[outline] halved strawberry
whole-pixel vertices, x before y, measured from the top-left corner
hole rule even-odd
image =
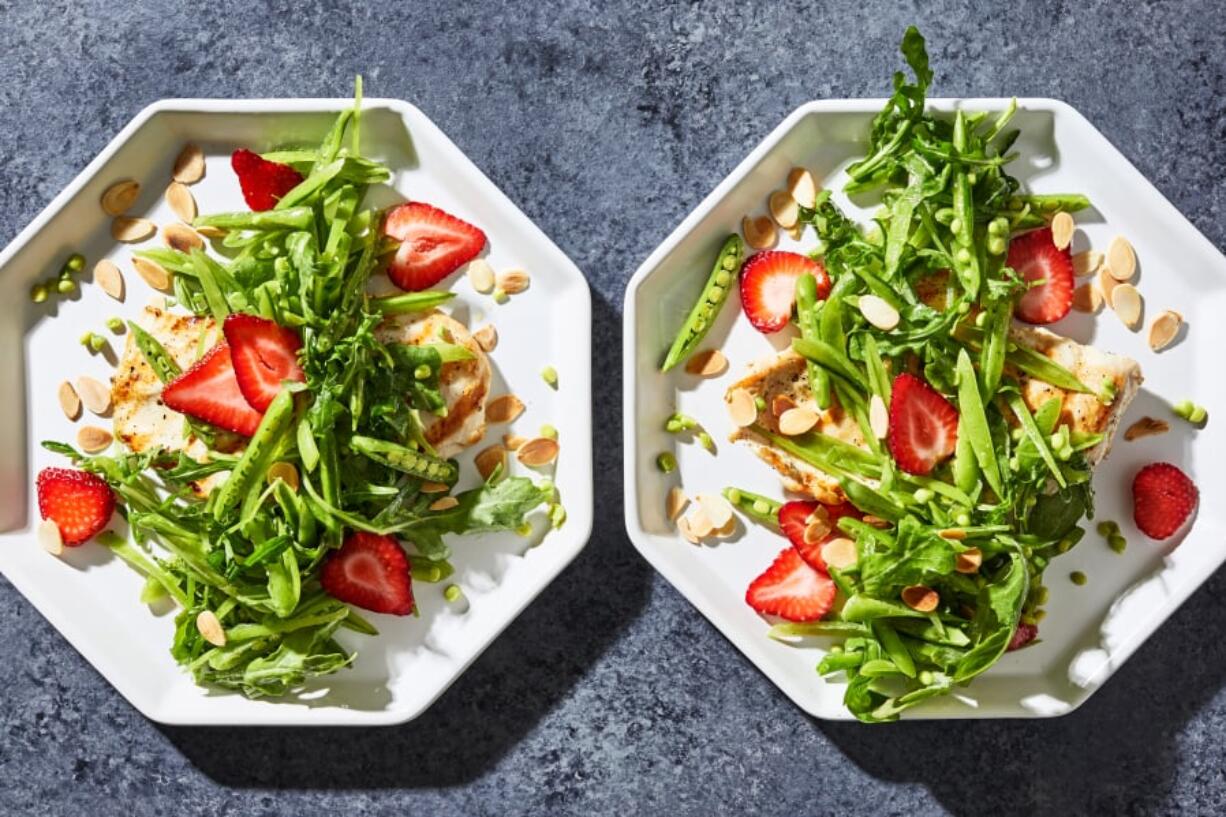
[[[288,380],[303,382],[306,376],[298,362],[298,352],[303,344],[295,332],[272,321],[258,316],[234,312],[225,319],[223,329],[229,347],[235,374],[240,390],[249,404],[259,412],[265,411],[279,392],[283,381]]]
[[[943,460],[954,453],[957,437],[958,411],[922,379],[908,373],[902,373],[894,380],[889,411],[888,446],[891,454],[902,469],[910,474],[927,475]]]
[[[341,601],[375,612],[408,616],[414,609],[409,562],[402,548],[393,537],[358,531],[350,534],[339,550],[329,556],[321,568],[320,581],[325,592]]]
[[[774,615],[793,621],[817,621],[829,611],[835,601],[836,587],[831,579],[805,562],[795,548],[789,547],[782,551],[769,568],[749,585],[746,594],[746,602],[759,613]]]
[[[1050,227],[1045,227],[1019,235],[1010,241],[1006,263],[1026,281],[1045,281],[1026,291],[1015,305],[1015,314],[1020,320],[1033,324],[1049,324],[1061,319],[1068,314],[1072,304],[1075,285],[1071,255],[1068,249],[1061,250],[1054,245]]]
[[[752,325],[760,331],[767,334],[779,331],[787,325],[794,305],[797,278],[806,273],[814,275],[817,283],[817,298],[821,300],[827,298],[831,287],[830,280],[822,265],[808,256],[786,251],[763,251],[755,254],[745,263],[740,280],[740,291],[743,308]]]
[[[1017,626],[1005,651],[1015,651],[1026,646],[1036,639],[1038,635],[1038,629],[1037,625],[1020,622]]]
[[[1198,502],[1198,489],[1191,479],[1175,465],[1163,461],[1144,466],[1135,476],[1132,487],[1134,506],[1134,520],[1137,526],[1145,535],[1158,540],[1166,539],[1175,534],[1184,524],[1194,511]]]
[[[835,527],[838,520],[845,516],[861,517],[859,511],[849,503],[845,502],[835,505],[825,505],[812,501],[791,501],[781,505],[778,515],[780,528],[806,563],[823,573],[827,573],[827,566],[821,552],[823,546],[833,539],[843,534]],[[807,527],[809,517],[820,507],[824,508],[829,516],[831,527],[830,533],[813,543],[806,542],[804,534]]]
[[[246,149],[238,149],[232,154],[231,165],[238,177],[244,200],[253,211],[264,211],[272,209],[283,196],[303,181],[303,176],[291,166],[266,160],[256,153]]]
[[[104,529],[110,520],[115,508],[115,497],[109,485],[97,475],[79,470],[53,467],[43,469],[35,479],[39,509],[42,518],[54,521],[66,546],[80,545]]]
[[[477,256],[486,244],[486,234],[475,226],[431,205],[421,202],[408,202],[397,207],[387,214],[383,227],[384,235],[401,242],[388,269],[388,275],[399,288],[412,291],[423,290],[436,284]]]
[[[244,397],[234,372],[229,345],[224,340],[212,348],[194,365],[165,386],[162,393],[162,400],[169,408],[202,420],[224,429],[249,437],[255,433],[263,416],[262,412],[255,410]]]

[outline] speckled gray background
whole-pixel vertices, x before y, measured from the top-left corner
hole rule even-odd
[[[693,206],[788,112],[810,98],[880,96],[899,61],[894,48],[907,22],[917,22],[928,37],[941,96],[1059,96],[1080,109],[1220,248],[1226,244],[1226,16],[1217,2],[885,2],[711,3],[626,0],[472,4],[423,0],[343,6],[327,2],[147,4],[0,2],[0,245],[8,242],[140,108],[157,98],[180,96],[342,96],[360,71],[371,95],[406,98],[421,108],[585,270],[593,288],[598,487],[596,534],[587,550],[424,717],[403,727],[367,731],[161,728],[141,718],[4,580],[0,582],[0,811],[6,814],[242,815],[661,814],[1226,814],[1226,574],[1217,574],[1081,711],[1053,722],[914,723],[884,729],[816,722],[804,716],[636,555],[621,523],[620,314],[624,283],[633,269]]]

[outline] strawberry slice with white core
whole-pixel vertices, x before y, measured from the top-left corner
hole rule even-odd
[[[778,616],[788,620],[802,622],[819,620],[832,608],[836,594],[836,586],[830,578],[805,562],[795,548],[789,547],[782,551],[769,568],[751,583],[746,592],[746,602],[759,613]]]
[[[958,412],[948,401],[921,379],[908,373],[903,373],[894,379],[889,414],[888,448],[901,469],[909,473],[919,475],[929,474],[939,463],[954,453],[957,440]]]
[[[1068,248],[1061,250],[1053,243],[1051,227],[1045,227],[1019,235],[1010,241],[1006,263],[1028,282],[1043,281],[1024,292],[1015,306],[1015,314],[1020,320],[1033,324],[1048,324],[1059,320],[1067,315],[1072,306],[1075,284],[1071,255]]]
[[[422,202],[408,202],[397,207],[387,214],[383,227],[383,234],[401,243],[388,267],[389,278],[401,289],[419,291],[435,285],[477,256],[486,245],[486,234],[477,227],[429,204]]]
[[[393,537],[365,532],[354,532],[347,537],[340,550],[330,555],[324,563],[320,573],[320,582],[325,592],[342,601],[374,612],[408,616],[414,609],[409,562],[402,547]]]
[[[225,319],[223,329],[229,347],[235,374],[240,390],[249,404],[259,412],[265,411],[281,389],[284,380],[305,382],[305,374],[298,362],[298,353],[302,344],[296,333],[267,319],[254,315],[235,313]]]
[[[768,334],[779,331],[787,325],[795,302],[796,281],[805,273],[812,274],[817,279],[817,300],[824,300],[828,295],[831,287],[830,280],[822,265],[808,256],[786,251],[765,251],[754,254],[745,264],[740,278],[740,291],[743,309],[751,324],[761,332]]]
[[[223,341],[212,348],[194,365],[165,386],[162,393],[162,401],[170,408],[230,431],[249,437],[255,433],[263,417],[263,413],[252,408],[241,391],[233,367],[229,345]]]

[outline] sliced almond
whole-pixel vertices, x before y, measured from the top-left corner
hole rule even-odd
[[[935,610],[940,600],[939,594],[933,589],[923,585],[911,585],[901,590],[901,598],[907,606],[917,611],[926,613]]]
[[[189,254],[194,249],[204,249],[204,239],[191,228],[184,224],[178,223],[173,223],[164,226],[162,230],[162,239],[167,246],[180,252]]]
[[[170,184],[165,193],[165,198],[172,212],[182,221],[189,224],[195,219],[198,213],[197,205],[193,195],[188,187],[182,183],[175,181]]]
[[[1115,236],[1109,245],[1106,256],[1106,266],[1112,277],[1121,282],[1130,280],[1134,277],[1136,269],[1136,259],[1135,252],[1130,242],[1122,236]]]
[[[127,212],[135,203],[139,196],[141,185],[134,180],[129,179],[114,183],[104,191],[101,197],[101,207],[106,214],[113,217],[120,216]]]
[[[888,528],[892,525],[888,520],[872,515],[866,515],[861,519],[864,523],[872,527],[882,529]]]
[[[881,297],[870,294],[866,294],[859,297],[859,309],[869,323],[884,331],[890,331],[897,327],[900,320],[899,312],[890,304]]]
[[[1099,269],[1096,280],[1098,290],[1104,302],[1110,307],[1112,295],[1114,288],[1120,284],[1111,274],[1108,268],[1104,266]]]
[[[689,520],[685,517],[681,517],[676,520],[678,530],[689,543],[696,545],[700,544],[699,540],[693,533],[690,527]]]
[[[768,208],[773,219],[779,227],[790,230],[796,226],[799,218],[799,205],[790,192],[783,190],[778,190],[771,193],[768,200]]]
[[[120,216],[114,219],[111,226],[111,236],[117,241],[128,243],[136,243],[146,240],[153,235],[156,230],[156,225],[149,219]]]
[[[510,451],[517,451],[524,443],[528,442],[528,438],[511,433],[503,434],[503,445]]]
[[[1142,313],[1142,298],[1136,287],[1128,283],[1120,283],[1113,289],[1111,297],[1112,308],[1128,328],[1135,330],[1140,324]]]
[[[448,485],[443,483],[431,482],[424,482],[420,487],[420,491],[425,494],[445,493],[450,490]]]
[[[459,502],[457,498],[449,495],[440,498],[436,500],[428,506],[430,511],[444,511],[458,506]]]
[[[689,502],[688,498],[680,487],[675,485],[670,488],[666,498],[666,514],[670,520],[676,520],[682,511]]]
[[[201,610],[196,619],[196,627],[202,637],[209,643],[217,647],[223,647],[227,642],[226,634],[218,617],[212,610]]]
[[[802,535],[803,541],[807,544],[816,544],[826,537],[832,531],[832,521],[828,510],[822,505],[818,505],[817,509],[806,518]]]
[[[1103,304],[1103,297],[1097,285],[1091,281],[1080,285],[1074,290],[1072,308],[1077,311],[1092,314],[1097,312]]]
[[[124,297],[124,279],[118,267],[111,260],[103,259],[96,264],[93,272],[94,280],[106,294],[114,299],[122,301]]]
[[[530,467],[538,467],[546,465],[552,462],[557,458],[559,451],[559,446],[556,440],[543,437],[538,437],[523,444],[516,453],[521,463]]]
[[[487,422],[494,423],[502,423],[509,422],[517,418],[525,410],[525,405],[519,398],[512,394],[507,394],[494,398],[487,404],[485,413]]]
[[[63,553],[64,545],[61,533],[56,523],[50,519],[42,519],[37,527],[37,538],[40,545],[47,552],[57,556]]]
[[[967,536],[966,531],[960,528],[949,528],[938,531],[938,535],[942,538],[951,541],[963,541]]]
[[[797,224],[792,227],[785,230],[789,237],[795,241],[799,241],[803,237],[804,229],[804,224],[798,222]]]
[[[495,274],[493,269],[484,258],[476,258],[467,265],[466,275],[470,284],[476,292],[487,294],[495,288]]]
[[[1182,315],[1174,310],[1166,310],[1156,317],[1150,326],[1148,340],[1151,349],[1156,352],[1165,348],[1174,341],[1179,332],[1183,322]]]
[[[1062,211],[1055,214],[1050,224],[1053,243],[1058,249],[1064,250],[1071,244],[1075,229],[1075,222],[1070,214]]]
[[[488,353],[494,351],[498,342],[498,336],[496,328],[493,324],[488,324],[473,333],[473,337],[484,352]]]
[[[195,228],[198,234],[207,239],[211,240],[224,238],[227,234],[227,231],[219,227],[210,225],[204,225]]]
[[[793,408],[784,412],[779,419],[779,431],[786,436],[794,436],[806,433],[814,427],[819,419],[817,413],[807,408]]]
[[[728,367],[728,361],[725,355],[718,349],[699,350],[686,362],[685,369],[687,373],[704,377],[713,377],[722,374]]]
[[[163,291],[169,291],[172,283],[171,273],[159,264],[149,259],[138,257],[132,257],[132,263],[134,268],[143,280],[152,288]]]
[[[501,468],[505,470],[507,458],[507,449],[497,443],[484,449],[475,456],[474,464],[484,480],[488,480],[497,468]]]
[[[198,146],[188,143],[182,150],[176,159],[172,171],[172,179],[184,184],[192,184],[199,181],[203,177],[205,170],[205,158],[203,152]]]
[[[85,426],[78,431],[77,440],[79,447],[87,453],[98,453],[109,447],[113,441],[113,435],[105,429],[94,426]]]
[[[1103,253],[1093,250],[1088,250],[1074,254],[1072,258],[1073,269],[1075,277],[1082,277],[1094,274],[1098,271],[1101,266],[1103,259]]]
[[[791,397],[785,394],[777,394],[772,399],[771,410],[775,417],[780,417],[789,410],[795,407],[795,402]]]
[[[521,293],[527,290],[530,284],[530,276],[524,269],[515,268],[502,272],[497,279],[497,287],[509,295]]]
[[[700,540],[707,537],[714,531],[716,527],[701,505],[697,505],[686,517],[690,530],[695,537]]]
[[[714,533],[717,537],[724,538],[732,536],[736,532],[737,526],[735,517],[730,517],[728,521],[722,526],[715,529]]]
[[[716,530],[725,527],[733,515],[733,509],[730,503],[722,496],[718,494],[699,494],[696,499]]]
[[[270,485],[280,478],[292,491],[297,492],[300,486],[300,480],[299,473],[296,467],[291,463],[283,461],[276,461],[268,469],[266,473],[266,480]]]
[[[787,175],[787,187],[794,200],[803,207],[811,209],[815,206],[819,188],[813,176],[807,169],[800,167],[794,167]]]
[[[76,390],[85,406],[88,410],[97,415],[104,415],[111,409],[111,392],[110,388],[92,377],[83,376],[78,378],[76,385]]]
[[[777,230],[771,218],[767,216],[751,217],[747,216],[743,219],[742,227],[745,240],[752,248],[761,250],[771,248],[777,243],[778,237]]]
[[[884,439],[888,433],[889,417],[889,411],[880,395],[874,393],[870,399],[869,410],[869,425],[876,439]]]
[[[846,569],[854,565],[858,560],[858,552],[854,541],[845,537],[836,537],[822,546],[820,551],[823,561],[830,567],[838,569]]]
[[[1128,441],[1132,441],[1146,437],[1164,434],[1170,430],[1170,425],[1165,421],[1146,416],[1144,416],[1128,427],[1124,434],[1124,438]]]
[[[82,402],[73,386],[69,381],[65,380],[59,386],[57,392],[57,398],[63,412],[68,419],[74,421],[78,418],[81,412]]]
[[[756,402],[752,394],[744,388],[733,389],[727,396],[727,406],[729,415],[736,427],[746,427],[752,425],[756,422],[758,412]]]
[[[982,563],[982,551],[978,548],[971,548],[957,554],[955,562],[955,570],[960,573],[967,574],[972,574],[978,572]]]

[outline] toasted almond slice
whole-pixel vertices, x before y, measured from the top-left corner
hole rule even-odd
[[[690,357],[685,366],[687,373],[704,377],[713,377],[721,374],[728,368],[728,361],[725,355],[718,349],[713,348],[699,351]]]
[[[813,176],[807,169],[800,167],[794,167],[787,175],[787,185],[789,192],[795,201],[801,206],[811,209],[815,206],[818,192],[818,186]]]
[[[838,569],[845,569],[854,565],[858,560],[858,552],[854,541],[846,537],[836,537],[823,545],[820,552],[823,560],[828,566]]]
[[[112,238],[118,241],[128,243],[136,243],[146,240],[153,235],[156,230],[156,225],[149,219],[120,216],[114,219],[111,226],[111,232]]]
[[[475,258],[467,265],[466,274],[468,281],[476,292],[487,294],[495,288],[495,274],[490,264],[483,258]]]
[[[56,523],[50,519],[42,519],[37,527],[37,538],[40,545],[47,552],[57,556],[63,553],[64,547],[62,535]]]
[[[293,464],[285,461],[276,461],[268,469],[266,473],[266,480],[270,485],[280,478],[292,491],[297,492],[300,486],[300,479],[298,470]]]
[[[1099,292],[1104,302],[1109,306],[1112,304],[1112,294],[1115,288],[1119,283],[1111,274],[1109,270],[1106,266],[1102,266],[1099,270],[1096,280]]]
[[[1152,350],[1156,352],[1165,348],[1174,341],[1179,332],[1183,322],[1182,315],[1174,310],[1166,310],[1156,317],[1150,326],[1148,342]]]
[[[737,388],[729,393],[727,399],[727,407],[730,418],[737,427],[748,427],[756,421],[758,412],[756,402],[752,394],[744,388]]]
[[[700,540],[708,536],[713,533],[716,527],[705,511],[701,504],[699,504],[691,510],[687,517],[690,530],[695,537]]]
[[[690,527],[689,520],[685,517],[681,517],[676,520],[678,530],[689,543],[696,545],[700,544],[699,538],[695,537]]]
[[[982,563],[982,553],[980,549],[976,547],[972,547],[956,555],[955,570],[960,573],[969,574],[977,573]]]
[[[194,228],[198,234],[207,239],[212,240],[224,238],[227,234],[227,230],[211,225],[205,225]]]
[[[697,499],[699,504],[716,529],[722,529],[733,516],[733,509],[730,503],[722,496],[718,494],[698,494]]]
[[[538,437],[523,444],[517,451],[517,456],[521,463],[530,467],[538,467],[546,465],[554,461],[559,454],[559,446],[556,440],[544,437]]]
[[[737,522],[735,517],[730,517],[728,521],[722,526],[715,529],[714,535],[720,538],[726,538],[731,536],[737,531]]]
[[[1140,324],[1142,313],[1142,298],[1136,287],[1128,283],[1120,283],[1113,289],[1111,297],[1111,304],[1116,313],[1128,328],[1135,330]]]
[[[1106,266],[1112,277],[1121,282],[1128,281],[1134,277],[1136,270],[1136,259],[1135,252],[1130,242],[1122,236],[1115,236],[1109,245],[1106,256]]]
[[[1082,277],[1094,274],[1098,271],[1101,266],[1103,259],[1103,253],[1093,250],[1088,250],[1074,254],[1072,258],[1073,269],[1075,277]]]
[[[772,412],[776,417],[780,417],[789,410],[795,407],[795,403],[790,396],[783,394],[773,396],[771,408]]]
[[[1170,425],[1165,421],[1146,416],[1144,416],[1135,422],[1125,431],[1124,438],[1128,441],[1132,441],[1146,437],[1164,434],[1170,430]]]
[[[79,447],[87,453],[98,453],[108,448],[113,443],[113,435],[105,429],[94,426],[84,426],[78,431],[77,440]]]
[[[198,213],[197,205],[193,195],[187,186],[176,181],[170,184],[165,193],[165,198],[172,212],[182,221],[189,224],[195,219]]]
[[[488,480],[495,471],[500,467],[505,470],[507,458],[507,450],[502,445],[494,444],[484,449],[475,456],[474,464],[484,480]]]
[[[488,324],[473,333],[473,337],[484,352],[488,353],[494,351],[498,342],[498,336],[496,328],[493,324]]]
[[[865,515],[862,519],[863,522],[869,526],[881,529],[889,528],[891,524],[888,520],[872,515]]]
[[[798,223],[785,231],[794,241],[798,241],[803,237],[804,229],[804,223]]]
[[[106,214],[113,217],[120,216],[127,212],[135,203],[139,196],[141,185],[134,180],[128,179],[114,183],[105,190],[101,197],[101,207]]]
[[[1064,250],[1071,244],[1075,229],[1075,223],[1071,214],[1062,211],[1055,214],[1051,222],[1051,230],[1053,242],[1057,249]]]
[[[57,398],[63,412],[68,419],[74,421],[78,418],[81,412],[82,402],[70,381],[64,380],[59,386],[57,392]]]
[[[435,482],[424,482],[420,487],[421,492],[425,494],[445,493],[450,490],[447,484]]]
[[[939,594],[933,589],[923,585],[911,585],[901,590],[901,598],[907,606],[917,611],[926,613],[935,610],[940,600]]]
[[[498,276],[497,281],[497,287],[509,295],[518,294],[528,290],[530,283],[530,276],[525,270],[518,268],[514,268],[505,271]]]
[[[879,439],[884,439],[888,433],[889,417],[889,411],[880,395],[874,393],[870,399],[869,410],[869,423],[874,436]]]
[[[176,159],[172,171],[172,176],[174,180],[184,184],[193,184],[203,177],[205,170],[205,158],[203,152],[198,146],[188,143],[182,150]]]
[[[768,207],[772,217],[778,226],[789,230],[795,227],[799,218],[799,205],[790,192],[783,190],[778,190],[771,193],[768,200]]]
[[[937,532],[940,537],[950,541],[961,541],[965,539],[967,535],[964,529],[958,528],[946,528]]]
[[[683,490],[679,486],[673,485],[667,494],[665,507],[667,516],[671,520],[676,520],[689,501]]]
[[[528,441],[528,438],[511,433],[503,434],[503,445],[510,451],[517,451],[522,445]]]
[[[213,611],[206,609],[200,612],[196,619],[196,626],[201,636],[209,643],[217,647],[224,647],[227,642],[226,634],[218,617]]]
[[[143,280],[152,288],[163,291],[167,291],[171,288],[172,280],[171,273],[159,264],[149,259],[138,257],[132,257],[132,263],[134,268]]]
[[[525,405],[519,398],[512,394],[505,394],[490,400],[486,407],[486,421],[492,423],[502,423],[509,422],[517,418],[525,410]]]
[[[1072,306],[1074,310],[1085,313],[1096,313],[1101,307],[1104,301],[1097,285],[1091,281],[1078,286],[1074,291]]]
[[[806,520],[806,524],[802,534],[803,541],[807,544],[816,544],[826,537],[832,531],[832,521],[828,512],[824,506],[819,505],[817,509]]]
[[[747,216],[743,218],[742,227],[745,240],[752,248],[761,250],[768,249],[776,244],[778,237],[777,230],[771,218],[767,216],[751,217]]]
[[[97,415],[104,415],[111,409],[111,392],[110,388],[94,378],[86,376],[80,376],[76,384],[76,390],[85,406],[88,410]]]
[[[459,502],[456,497],[448,495],[440,498],[436,500],[428,506],[430,511],[444,511],[458,506]]]
[[[874,326],[884,331],[890,331],[897,327],[900,320],[899,312],[890,304],[881,297],[870,294],[866,294],[859,297],[859,309],[866,319]]]
[[[794,436],[806,433],[814,427],[819,419],[817,413],[807,408],[793,408],[784,412],[779,419],[779,431],[786,436]]]
[[[93,272],[95,281],[107,295],[114,299],[122,301],[124,296],[124,279],[118,267],[111,260],[103,259],[96,264]]]
[[[163,226],[162,231],[162,239],[167,246],[180,252],[189,254],[194,249],[204,249],[204,241],[202,237],[187,225],[179,223],[174,223]]]

